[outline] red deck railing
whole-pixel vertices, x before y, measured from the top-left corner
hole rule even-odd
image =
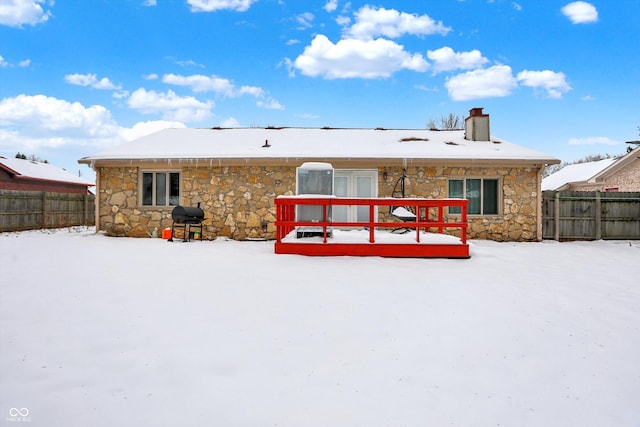
[[[369,255],[403,257],[446,257],[469,258],[469,251],[467,241],[467,199],[383,198],[353,198],[330,196],[280,196],[275,199],[276,209],[276,238],[275,249],[276,253],[282,253],[312,255]],[[327,214],[332,206],[367,206],[369,213],[367,221],[355,221],[343,222],[333,221]],[[399,206],[410,208],[416,215],[415,221],[406,222],[392,221],[379,221],[376,207],[387,207],[391,209]],[[344,243],[330,238],[332,228],[356,228],[368,230],[368,240],[360,243]],[[399,228],[413,229],[414,239],[405,239],[407,243],[376,243],[376,232],[393,230]],[[421,242],[421,232],[436,232],[442,235],[445,229],[458,229],[460,243],[437,243]],[[319,206],[323,214],[323,219],[315,221],[296,221],[296,206]],[[304,238],[283,240],[300,227],[311,227],[321,231],[322,245]],[[458,207],[460,212],[458,221],[445,220],[444,214],[447,207]]]

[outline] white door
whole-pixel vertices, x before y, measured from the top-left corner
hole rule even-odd
[[[363,197],[368,198],[377,197],[377,170],[335,170],[334,181],[334,195],[341,197]],[[333,206],[333,221],[340,222],[368,221],[369,217],[369,210],[368,206]],[[377,218],[377,207],[375,214]]]

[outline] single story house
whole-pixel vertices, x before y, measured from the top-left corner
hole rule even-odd
[[[556,172],[544,178],[542,182],[542,190],[563,191],[567,190],[572,191],[630,192],[640,192],[640,147],[636,147],[625,155],[614,158],[610,158],[597,161],[568,165]]]
[[[280,195],[294,195],[296,191],[296,168],[307,162],[326,162],[334,166],[335,196],[391,197],[396,183],[405,174],[405,197],[452,198],[470,199],[468,237],[501,241],[535,241],[541,239],[541,180],[544,166],[560,162],[551,156],[489,136],[489,115],[474,107],[466,120],[464,130],[443,131],[420,129],[258,128],[166,129],[94,155],[80,159],[80,163],[89,165],[96,171],[97,183],[96,221],[98,229],[117,236],[147,236],[156,228],[171,227],[171,212],[175,205],[192,206],[199,204],[205,213],[204,238],[226,236],[235,239],[273,238],[275,234],[275,198]],[[381,211],[377,213],[381,219],[390,213]],[[453,211],[447,213],[451,218],[459,214]]]
[[[89,194],[88,188],[94,186],[95,184],[51,164],[47,163],[24,159],[0,156],[0,189],[5,190],[36,191],[81,194]]]

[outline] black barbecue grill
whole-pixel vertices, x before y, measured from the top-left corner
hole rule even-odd
[[[192,207],[176,206],[172,211],[172,235],[169,241],[173,241],[173,239],[176,235],[176,230],[182,230],[183,241],[188,241],[193,237],[202,240],[203,232],[202,222],[204,221],[204,212],[200,207],[200,203],[198,203],[197,207]]]

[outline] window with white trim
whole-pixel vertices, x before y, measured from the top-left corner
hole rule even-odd
[[[499,201],[500,197],[499,188],[499,179],[477,178],[468,178],[464,179],[449,179],[448,184],[448,197],[453,198],[463,198],[469,201],[467,213],[473,215],[495,215],[499,213]],[[449,207],[449,213],[454,214],[458,214],[462,211],[460,207]]]
[[[143,206],[175,206],[179,205],[180,199],[180,172],[170,171],[142,171],[140,175],[140,204]]]

